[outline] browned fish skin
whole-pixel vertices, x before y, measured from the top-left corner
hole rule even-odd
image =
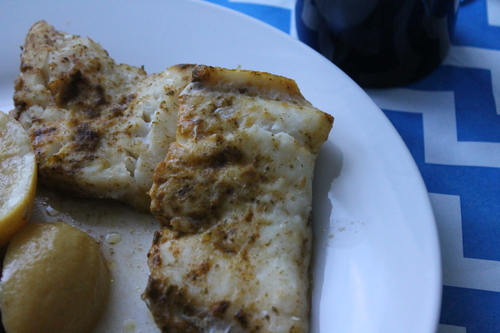
[[[312,178],[316,155],[332,127],[333,118],[313,107],[302,96],[293,80],[265,73],[198,66],[193,70],[193,80],[180,95],[179,116],[176,142],[171,145],[165,161],[157,166],[150,194],[152,198],[151,210],[165,227],[156,234],[148,258],[151,271],[147,288],[143,296],[160,328],[165,332],[307,332],[309,325],[309,266],[311,255],[311,222]]]
[[[165,158],[169,143],[174,142],[177,113],[177,96],[190,80],[193,66],[189,65],[174,66],[161,73],[149,75],[141,68],[116,63],[101,46],[90,39],[58,31],[44,21],[39,21],[33,25],[26,37],[21,58],[20,73],[15,83],[14,108],[10,113],[21,122],[30,135],[37,157],[40,182],[49,187],[81,196],[118,199],[144,211],[149,211],[150,199],[147,194],[152,182],[152,175],[157,163]]]

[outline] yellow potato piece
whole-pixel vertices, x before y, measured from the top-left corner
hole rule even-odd
[[[11,333],[69,333],[90,332],[98,319],[105,303],[109,282],[109,272],[100,251],[98,244],[86,233],[63,222],[53,223],[29,223],[15,235],[9,245],[4,261],[3,275],[0,284],[0,305],[2,313],[2,319],[6,332]]]
[[[21,125],[12,117],[0,111],[0,246],[6,245],[15,233],[25,225],[31,214],[36,193],[37,171],[35,156],[30,139]]]

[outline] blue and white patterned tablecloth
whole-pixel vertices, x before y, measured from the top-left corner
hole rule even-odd
[[[500,0],[470,0],[461,3],[452,49],[444,63],[433,73],[419,82],[396,89],[371,90],[367,92],[391,121],[409,148],[422,174],[430,195],[437,221],[442,253],[443,275],[443,291],[439,333],[481,333],[500,332]],[[294,0],[205,0],[251,15],[296,37],[294,22]]]

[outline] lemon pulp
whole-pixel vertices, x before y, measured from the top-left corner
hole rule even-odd
[[[6,245],[12,237],[28,220],[32,212],[36,191],[36,161],[34,152],[31,143],[27,134],[21,125],[13,118],[7,114],[0,112],[0,247]]]

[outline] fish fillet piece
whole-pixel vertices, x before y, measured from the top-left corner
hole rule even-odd
[[[15,82],[14,109],[10,114],[20,121],[29,134],[36,153],[40,182],[46,186],[80,196],[120,200],[140,210],[149,211],[150,199],[147,193],[151,186],[154,168],[165,158],[169,144],[175,141],[178,94],[190,81],[193,65],[179,65],[171,67],[161,73],[148,75],[142,68],[116,63],[101,46],[90,39],[58,31],[44,21],[39,21],[32,26],[26,37],[21,58],[20,73]]]
[[[310,287],[312,181],[316,156],[332,127],[333,117],[315,108],[303,98],[294,80],[266,73],[198,66],[194,69],[192,81],[180,95],[179,113],[176,142],[170,146],[166,159],[157,166],[150,194],[152,198],[151,209],[164,227],[156,233],[148,257],[150,276],[143,297],[151,311],[159,328],[164,332],[307,332],[309,327]]]

